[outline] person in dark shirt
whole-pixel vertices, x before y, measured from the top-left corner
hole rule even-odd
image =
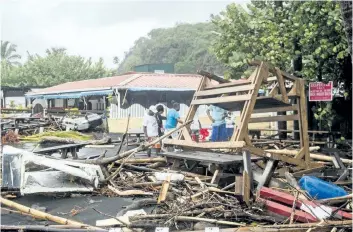
[[[156,107],[157,111],[156,115],[158,126],[158,131],[159,137],[163,135],[164,133],[163,122],[161,121],[166,120],[166,117],[162,115],[164,112],[164,107],[161,105],[159,105]]]

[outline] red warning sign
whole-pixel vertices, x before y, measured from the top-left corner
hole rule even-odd
[[[313,82],[309,83],[309,101],[332,101],[333,94],[332,93],[333,87],[333,83],[331,80],[329,83],[315,82]]]

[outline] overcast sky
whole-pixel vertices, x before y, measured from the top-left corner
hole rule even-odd
[[[48,47],[65,47],[69,53],[92,58],[96,61],[101,56],[108,67],[113,67],[113,57],[118,56],[121,60],[126,52],[140,36],[146,36],[151,29],[165,27],[171,27],[180,22],[192,23],[209,21],[211,14],[216,14],[225,9],[226,5],[233,1],[227,1],[223,0],[215,1],[152,1],[92,0],[88,1],[78,0],[65,1],[43,0],[3,0],[1,4],[1,40],[7,40],[17,45],[19,54],[24,56],[23,61],[27,58],[26,52],[43,54]],[[248,0],[237,0],[236,3],[244,3]]]

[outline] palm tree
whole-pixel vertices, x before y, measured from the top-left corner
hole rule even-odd
[[[17,60],[21,58],[21,56],[17,54],[15,54],[17,45],[13,44],[12,44],[8,41],[1,41],[1,49],[0,47],[1,55],[1,59],[2,63],[3,61],[10,66],[16,65],[20,65],[20,64]]]

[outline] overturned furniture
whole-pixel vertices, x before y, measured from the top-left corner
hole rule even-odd
[[[16,191],[20,191],[21,195],[37,193],[48,193],[71,192],[90,192],[97,188],[100,181],[104,180],[104,176],[100,166],[99,165],[87,164],[64,160],[53,159],[36,155],[31,152],[9,146],[3,146],[3,152],[2,175],[2,190]]]
[[[199,72],[203,76],[192,100],[190,108],[185,120],[193,120],[197,109],[201,105],[207,105],[211,104],[230,111],[241,111],[239,126],[235,128],[230,141],[222,142],[207,142],[199,143],[192,141],[190,133],[190,126],[186,126],[182,131],[178,139],[170,139],[165,141],[166,144],[177,145],[183,147],[206,149],[219,149],[242,150],[255,155],[268,158],[277,162],[282,161],[303,168],[308,168],[314,164],[310,164],[308,131],[307,124],[305,91],[304,80],[289,74],[269,64],[262,62],[252,62],[251,64],[256,66],[255,70],[248,79],[229,81],[203,71]],[[295,121],[299,121],[300,129],[300,151],[293,157],[283,154],[268,152],[260,148],[253,145],[249,137],[248,128],[249,123],[271,122],[284,121]],[[293,112],[293,114],[262,117],[251,117],[259,113],[269,113],[271,112]],[[268,96],[257,96],[261,87],[270,86],[275,85]],[[287,91],[285,85],[285,81],[292,82],[292,87]],[[270,72],[275,76],[268,76]],[[219,84],[213,85],[216,80]]]

